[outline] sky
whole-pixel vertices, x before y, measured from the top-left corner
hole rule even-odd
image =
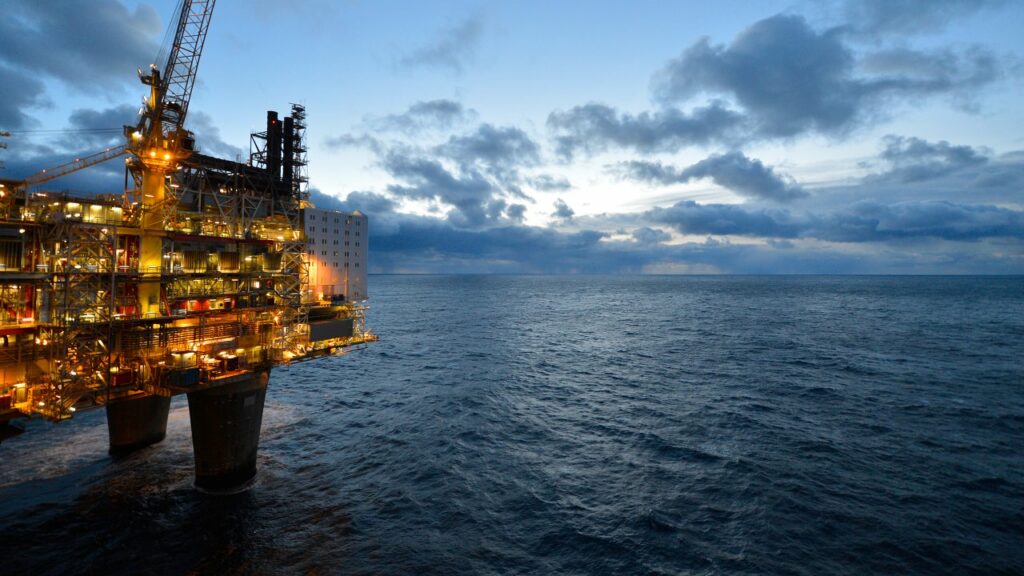
[[[637,273],[1024,274],[1024,35],[1024,0],[840,0],[816,2],[494,1],[220,0],[213,16],[187,121],[204,153],[242,161],[248,157],[250,132],[259,130],[269,108],[285,113],[293,101],[307,106],[310,190],[318,207],[363,211],[370,216],[370,271],[380,273]],[[79,131],[133,124],[144,92],[135,71],[158,61],[168,25],[176,20],[176,2],[120,0],[6,0],[0,27],[0,130],[10,130],[1,178],[17,178],[117,142],[117,134]],[[80,193],[120,191],[124,168],[115,162],[53,184]]]

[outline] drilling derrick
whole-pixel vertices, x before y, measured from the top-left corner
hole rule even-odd
[[[305,108],[294,104],[286,118],[268,111],[266,130],[252,135],[250,157],[246,163],[203,155],[186,126],[188,107],[215,0],[184,0],[164,69],[152,66],[138,77],[149,89],[137,125],[125,127],[126,144],[36,174],[23,181],[0,181],[0,421],[0,428],[11,418],[38,415],[59,422],[89,407],[106,407],[112,452],[128,451],[163,439],[171,396],[188,395],[198,486],[215,489],[236,486],[254,476],[263,403],[272,367],[335,353],[377,339],[365,327],[365,281],[348,288],[349,264],[312,249],[316,241],[326,246],[328,239],[307,237],[306,214],[335,222],[333,245],[353,230],[357,257],[366,233],[365,216],[314,210],[308,199]],[[85,199],[33,189],[55,178],[125,154],[132,185],[121,194]],[[310,286],[310,265],[337,272],[318,276],[317,291]],[[328,234],[328,226],[310,227],[309,233]],[[339,294],[335,286],[343,268],[345,283]]]

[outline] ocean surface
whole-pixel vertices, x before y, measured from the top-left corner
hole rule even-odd
[[[0,444],[0,574],[1024,574],[1024,278],[922,277],[659,277],[371,276],[371,325],[383,339],[365,350],[274,371],[267,398],[257,480],[249,491],[232,496],[210,496],[194,490],[187,402],[174,400],[166,441],[123,459],[108,457],[105,414],[95,410],[58,425],[32,421],[25,434]]]

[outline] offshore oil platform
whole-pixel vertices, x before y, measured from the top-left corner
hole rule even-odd
[[[249,162],[230,161],[199,153],[184,122],[215,0],[183,0],[166,66],[138,73],[150,90],[137,125],[125,127],[125,144],[19,180],[0,181],[0,427],[20,418],[40,416],[60,422],[87,408],[106,407],[111,452],[126,452],[158,442],[164,438],[171,397],[187,393],[195,457],[196,486],[211,489],[230,489],[254,477],[264,399],[272,367],[336,353],[377,339],[365,326],[365,216],[315,210],[308,200],[304,107],[294,104],[285,119],[269,111],[265,131],[252,135]],[[124,155],[126,168],[124,193],[82,198],[38,189],[51,180]],[[324,222],[332,217],[335,236],[345,230],[344,267],[336,239],[327,252],[327,238],[311,237],[319,224],[306,221],[318,214]],[[341,290],[329,281],[310,282],[311,267],[341,280]],[[349,247],[350,229],[358,239]]]

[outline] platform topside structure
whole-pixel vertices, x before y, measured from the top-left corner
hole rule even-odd
[[[305,107],[294,104],[286,118],[268,111],[265,130],[252,135],[249,160],[240,162],[200,154],[184,122],[215,0],[183,0],[164,75],[155,65],[138,76],[150,89],[137,126],[125,126],[125,144],[16,181],[0,180],[0,423],[16,418],[39,415],[58,422],[84,408],[106,406],[112,451],[148,445],[163,439],[170,397],[188,393],[198,485],[216,488],[235,485],[253,477],[264,397],[271,367],[338,352],[377,339],[365,326],[365,280],[356,296],[310,284],[310,265],[321,265],[306,233],[305,212],[313,208],[307,195]],[[125,155],[124,192],[84,198],[48,191],[44,185],[56,177]],[[356,219],[365,235],[365,215],[337,213],[336,218]],[[339,270],[337,274],[366,276],[363,269]]]
[[[80,199],[50,192],[25,192],[14,181],[0,182],[0,395],[7,399],[0,407],[0,416],[41,415],[54,420],[69,418],[75,410],[141,395],[167,396],[222,385],[277,365],[330,353],[373,339],[365,327],[363,303],[322,299],[309,285],[309,258],[303,213],[309,205],[305,190],[304,109],[294,105],[286,124],[272,115],[267,132],[256,134],[252,165],[192,153],[179,170],[164,175],[164,198],[158,202],[146,202],[140,180],[123,195]],[[267,146],[268,139],[287,140],[289,155],[274,163],[275,146]]]

